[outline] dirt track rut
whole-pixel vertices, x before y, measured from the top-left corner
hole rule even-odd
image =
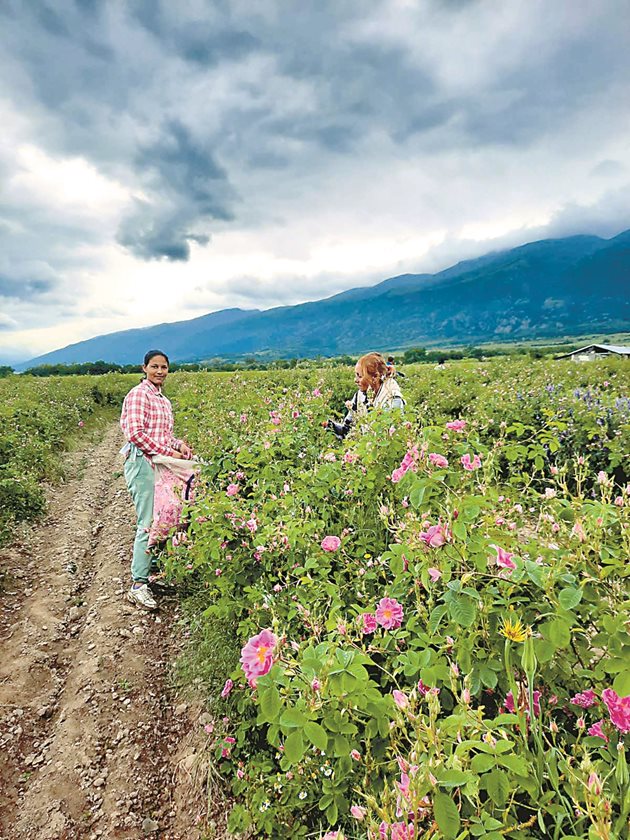
[[[168,686],[168,667],[177,651],[175,628],[176,602],[164,602],[158,614],[144,613],[124,600],[134,528],[133,509],[120,473],[122,466],[116,450],[122,445],[117,425],[111,425],[97,444],[71,456],[73,478],[51,492],[47,518],[23,541],[0,553],[0,563],[11,573],[0,596],[0,839],[8,840],[73,840],[77,838],[196,838],[205,803],[188,782],[202,728],[192,709],[172,696]]]

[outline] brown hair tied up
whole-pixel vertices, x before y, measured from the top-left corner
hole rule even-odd
[[[383,357],[380,353],[375,352],[371,352],[361,357],[357,363],[358,369],[363,379],[367,382],[374,392],[378,392],[382,383],[390,373]]]

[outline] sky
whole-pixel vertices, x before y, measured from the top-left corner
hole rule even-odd
[[[0,0],[0,362],[15,362],[103,333],[194,317],[223,308],[261,309],[317,299],[403,273],[435,272],[461,259],[547,237],[587,233],[610,237],[630,227],[630,4],[625,0],[380,0],[101,0]]]

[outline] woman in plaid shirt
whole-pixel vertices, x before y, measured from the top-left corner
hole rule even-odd
[[[136,509],[137,525],[131,569],[133,583],[127,595],[129,601],[147,609],[155,609],[157,605],[148,586],[148,581],[151,559],[148,549],[149,529],[153,519],[154,471],[151,457],[158,454],[179,458],[189,459],[192,454],[186,443],[173,436],[173,414],[170,401],[162,392],[162,387],[168,373],[169,361],[165,353],[158,350],[152,350],[145,354],[143,368],[146,378],[129,392],[124,400],[120,424],[129,445],[124,466],[125,479]]]

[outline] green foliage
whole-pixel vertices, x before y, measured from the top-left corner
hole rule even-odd
[[[237,801],[230,828],[269,837],[314,836],[339,826],[347,837],[377,837],[381,821],[400,829],[413,821],[416,836],[495,838],[617,836],[628,815],[622,732],[612,722],[601,692],[608,687],[628,695],[627,566],[629,539],[627,366],[614,360],[587,366],[525,360],[487,361],[438,370],[425,365],[406,369],[406,414],[374,414],[340,444],[322,427],[327,417],[340,412],[353,387],[349,369],[178,376],[174,397],[177,417],[198,452],[207,459],[186,540],[167,547],[163,561],[174,579],[195,581],[204,597],[196,606],[197,620],[234,628],[241,647],[266,627],[277,636],[273,667],[249,686],[237,664],[229,674],[235,685],[225,704],[228,724],[208,737]],[[364,614],[374,616],[382,598],[393,598],[403,611],[401,625],[365,633]],[[570,700],[588,688],[596,693],[594,705],[584,710]],[[320,543],[327,534],[341,538],[339,550],[325,552]],[[405,457],[412,466],[397,482],[391,477]],[[608,742],[588,731],[600,718]],[[360,824],[350,813],[351,805],[366,809]],[[445,428],[455,419],[467,421],[462,429]]]
[[[25,376],[14,376],[0,380],[0,544],[10,540],[15,523],[34,518],[43,512],[46,503],[41,482],[57,480],[62,474],[60,455],[65,451],[70,436],[82,434],[91,418],[104,409],[120,405],[125,394],[137,379],[113,374],[106,376],[67,379],[51,378],[43,380]]]

